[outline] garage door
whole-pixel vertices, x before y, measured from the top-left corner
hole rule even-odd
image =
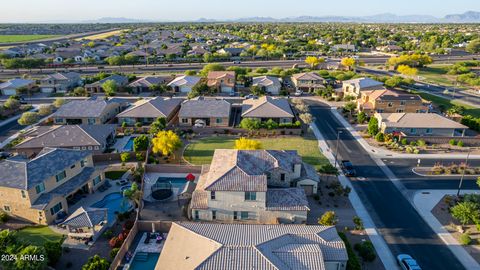
[[[303,187],[307,196],[310,196],[314,194],[314,189],[313,187],[315,186],[311,185],[301,185],[302,189]]]
[[[188,93],[191,92],[191,87],[182,86],[181,88],[180,86],[180,92],[184,93]]]
[[[49,87],[43,87],[45,88],[41,88],[41,92],[44,93],[51,93],[55,90],[53,88]]]
[[[232,92],[233,88],[231,87],[222,87],[222,92],[224,93],[228,93]]]
[[[14,89],[4,89],[2,91],[4,96],[5,95],[9,95],[7,96],[16,95],[16,90]]]

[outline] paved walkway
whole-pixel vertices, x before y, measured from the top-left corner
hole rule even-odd
[[[480,269],[480,265],[472,257],[459,243],[442,225],[431,212],[431,211],[445,195],[455,195],[457,191],[455,190],[418,190],[414,196],[414,206],[417,210],[417,211],[442,240],[463,265],[468,270]],[[465,190],[464,193],[478,193],[478,190]]]
[[[349,186],[352,190],[349,196],[350,201],[357,214],[362,220],[364,224],[365,230],[374,246],[378,255],[386,269],[398,269],[396,261],[388,246],[382,236],[378,232],[369,213],[366,209],[348,178],[341,174],[337,177],[343,186]],[[335,158],[322,135],[315,124],[314,122],[311,127],[318,141],[318,147],[323,154],[333,166]],[[337,163],[337,167],[341,173],[341,169]]]

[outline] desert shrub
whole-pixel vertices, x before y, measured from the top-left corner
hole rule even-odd
[[[472,239],[468,233],[463,233],[460,237],[460,243],[463,245],[467,245],[471,244],[472,240]]]
[[[376,259],[376,253],[373,245],[370,241],[366,241],[364,242],[355,244],[354,249],[358,251],[359,255],[363,258],[364,261],[371,262]]]

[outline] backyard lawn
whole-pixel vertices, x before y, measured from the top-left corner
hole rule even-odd
[[[305,137],[296,136],[292,137],[267,138],[259,139],[254,139],[261,142],[263,149],[274,150],[297,150],[300,156],[302,156],[303,161],[312,165],[318,169],[322,165],[328,162],[326,158],[319,152],[317,140],[313,137]],[[209,137],[198,140],[189,144],[185,150],[184,155],[185,160],[193,164],[197,165],[210,164],[215,149],[233,149],[235,138],[218,136],[220,137]]]
[[[464,103],[460,101],[456,100],[451,100],[434,95],[423,92],[417,91],[409,91],[412,93],[420,95],[423,99],[431,101],[433,103],[438,106],[442,105],[446,110],[447,110],[455,105],[461,106],[465,107],[465,115],[471,115],[475,117],[480,117],[480,109]]]
[[[25,227],[17,232],[18,237],[22,242],[27,243],[34,245],[43,245],[45,242],[50,241],[54,242],[55,241],[60,241],[63,239],[63,235],[57,233],[53,231],[47,226],[33,226],[29,227]]]
[[[105,172],[105,177],[110,179],[113,180],[117,180],[119,179],[125,174],[126,170],[123,170],[119,171],[109,171]]]
[[[0,35],[0,43],[8,43],[23,42],[37,40],[49,38],[56,37],[56,35]]]

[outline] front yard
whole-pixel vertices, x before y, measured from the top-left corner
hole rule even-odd
[[[51,242],[55,242],[63,240],[63,235],[57,233],[53,231],[47,226],[30,226],[19,230],[17,234],[18,238],[23,242],[35,245],[42,246],[46,242],[50,241]]]
[[[314,166],[317,169],[328,162],[326,158],[319,152],[317,140],[312,136],[300,137],[302,136],[278,136],[280,137],[260,138],[254,138],[262,143],[262,149],[273,150],[297,150],[303,161]],[[208,137],[193,141],[186,147],[184,154],[184,159],[191,164],[198,165],[208,164],[211,162],[213,155],[215,149],[233,149],[234,145],[235,137],[217,136]]]

